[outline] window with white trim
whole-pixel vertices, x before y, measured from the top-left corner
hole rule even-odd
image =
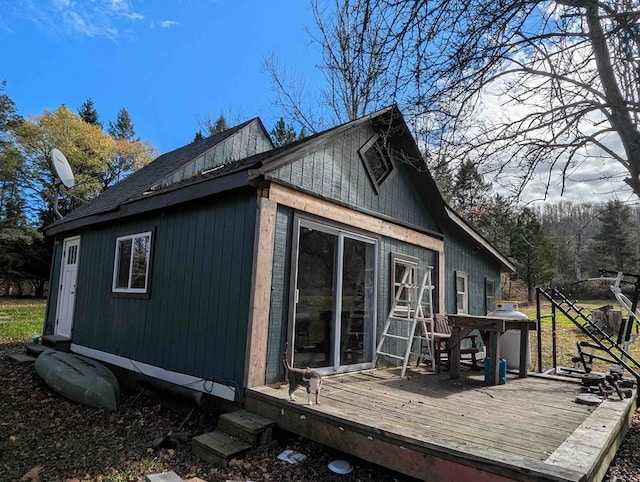
[[[486,279],[485,282],[485,289],[486,293],[485,297],[486,309],[486,313],[492,312],[494,310],[495,294],[495,284],[494,280]]]
[[[468,275],[466,272],[461,272],[457,271],[455,279],[456,295],[456,307],[457,313],[461,313],[464,314],[468,313],[469,298]]]
[[[412,284],[414,282],[415,274],[415,268],[420,264],[420,260],[418,258],[407,256],[392,252],[391,255],[391,283],[392,287],[391,296],[392,301],[398,294],[398,290],[402,285],[402,279],[405,273],[407,267],[411,268],[407,275],[406,283]],[[409,302],[410,290],[403,290],[400,294],[398,301]]]
[[[116,243],[112,290],[113,292],[128,293],[147,293],[149,285],[149,270],[151,247],[151,232],[145,232],[136,234],[118,237]]]

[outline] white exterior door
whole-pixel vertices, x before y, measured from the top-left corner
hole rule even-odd
[[[55,334],[71,338],[75,301],[78,262],[79,256],[80,236],[65,239],[63,245],[63,252],[61,264],[60,279],[60,288],[57,305],[55,330]]]

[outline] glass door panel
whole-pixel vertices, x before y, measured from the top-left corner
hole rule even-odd
[[[301,225],[299,233],[297,285],[297,299],[294,334],[294,366],[302,368],[308,367],[313,368],[332,366],[334,358],[332,336],[335,303],[334,296],[335,261],[338,236]]]
[[[372,361],[373,338],[372,338],[375,284],[375,245],[345,236],[343,242],[341,297],[341,306],[342,310],[341,323],[340,356],[339,365],[349,365],[366,363]]]
[[[373,239],[342,231],[334,227],[307,220],[299,220],[298,236],[294,322],[293,366],[301,368],[306,367],[336,371],[362,368],[373,361],[375,330],[377,242]]]

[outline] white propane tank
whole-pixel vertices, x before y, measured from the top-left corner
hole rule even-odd
[[[506,359],[508,369],[520,369],[520,330],[507,330],[499,339],[499,348],[500,358]],[[487,315],[501,318],[520,319],[528,319],[528,316],[518,310],[518,303],[510,301],[495,301],[495,310]],[[529,369],[531,362],[531,343],[528,339],[527,348],[527,369]]]

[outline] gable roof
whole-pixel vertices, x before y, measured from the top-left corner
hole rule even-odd
[[[398,107],[393,105],[368,115],[280,147],[267,150],[233,162],[223,163],[190,176],[182,175],[171,181],[165,181],[195,159],[256,122],[267,137],[267,131],[258,117],[223,132],[192,143],[163,155],[107,190],[91,201],[81,206],[47,228],[47,234],[52,235],[105,221],[112,220],[250,185],[257,186],[264,180],[274,181],[270,174],[275,170],[317,150],[367,123],[373,124],[397,150],[396,154],[416,170],[411,177],[412,184],[437,223],[452,226],[470,241],[478,244],[507,271],[515,271],[514,265],[452,210],[443,199],[415,141]]]
[[[61,219],[56,221],[47,227],[47,236],[104,220],[109,217],[107,213],[114,213],[126,203],[139,198],[156,185],[161,183],[174,173],[187,165],[196,158],[205,154],[236,134],[253,124],[263,131],[268,139],[268,134],[259,118],[254,118],[237,126],[205,138],[193,142],[168,153],[163,154],[142,168],[134,172],[118,183],[107,189],[95,198],[81,205]]]

